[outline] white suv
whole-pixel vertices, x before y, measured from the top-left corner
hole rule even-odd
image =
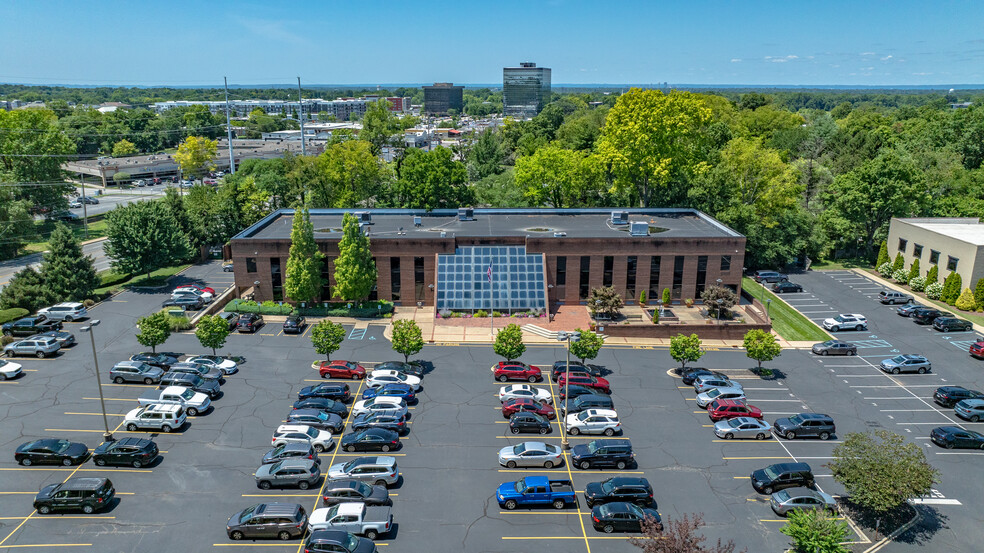
[[[72,302],[65,302],[39,310],[38,313],[43,314],[50,320],[59,320],[69,322],[83,318],[87,316],[87,311],[82,303]]]
[[[604,434],[607,436],[611,436],[620,429],[620,422],[616,411],[607,409],[589,409],[581,412],[567,415],[565,422],[567,432],[572,435],[585,434]]]
[[[186,418],[185,409],[179,405],[167,404],[150,404],[130,411],[125,415],[124,426],[130,432],[140,429],[153,429],[168,433],[178,429],[184,425]]]
[[[285,424],[279,426],[272,437],[272,443],[273,447],[277,447],[290,443],[296,443],[309,444],[319,453],[323,452],[331,448],[334,442],[331,433],[326,430],[322,430],[306,425],[297,425]]]
[[[843,329],[852,329],[858,331],[867,329],[867,321],[864,315],[856,314],[840,314],[835,317],[826,319],[821,323],[824,329],[836,332]]]

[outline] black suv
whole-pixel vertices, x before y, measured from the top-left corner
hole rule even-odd
[[[835,425],[833,419],[829,415],[812,413],[801,413],[788,418],[777,419],[774,423],[773,430],[776,435],[791,439],[806,437],[817,437],[822,440],[826,440],[835,434]]]
[[[159,448],[152,440],[139,438],[123,438],[112,442],[104,442],[93,451],[92,458],[95,464],[99,466],[111,465],[122,466],[131,466],[138,468],[149,465],[159,456]]]
[[[204,306],[204,302],[200,297],[188,296],[173,298],[162,303],[162,308],[172,307],[176,307],[186,311],[190,310],[195,311],[199,310]]]
[[[169,386],[178,386],[192,389],[192,390],[208,395],[210,399],[218,399],[222,394],[220,384],[218,380],[207,380],[198,375],[189,373],[173,371],[169,371],[162,376],[158,388],[162,390]]]
[[[299,334],[303,331],[307,323],[305,317],[298,314],[290,314],[283,324],[283,333],[286,334],[290,333]]]
[[[615,440],[595,440],[588,443],[574,446],[571,452],[571,462],[576,467],[584,470],[594,467],[614,467],[620,470],[624,469],[634,462],[634,455],[630,441],[623,439]]]
[[[160,353],[143,352],[141,353],[135,354],[130,357],[130,361],[139,361],[149,365],[161,368],[166,371],[170,366],[178,362],[177,358]]]
[[[703,375],[714,376],[720,379],[728,379],[728,376],[722,373],[702,368],[689,368],[681,370],[682,381],[686,385],[691,386],[697,378]]]
[[[298,393],[298,399],[303,400],[308,398],[319,397],[344,402],[348,400],[350,396],[350,390],[348,384],[342,383],[333,383],[327,382],[314,386],[307,386],[301,389]]]
[[[647,478],[637,477],[613,477],[601,482],[594,482],[587,484],[584,493],[585,500],[588,507],[593,507],[594,505],[611,502],[630,502],[642,506],[657,508],[654,501],[652,488]]]
[[[933,398],[936,403],[946,407],[951,408],[960,401],[968,399],[984,398],[984,394],[976,390],[971,390],[958,386],[944,386],[938,388],[935,392]]]
[[[750,477],[754,489],[760,493],[769,494],[785,488],[798,487],[812,487],[814,483],[814,478],[811,467],[805,463],[781,463],[771,465],[753,472]]]
[[[240,333],[247,332],[255,333],[258,328],[264,324],[262,316],[258,314],[250,313],[241,314],[237,323],[237,328]]]
[[[752,278],[756,283],[776,283],[786,281],[788,280],[788,276],[779,272],[767,270],[758,270]]]
[[[577,361],[571,361],[569,365],[571,373],[579,372],[582,373],[587,373],[595,377],[603,376],[601,369],[599,367],[592,365],[586,365]],[[567,370],[567,361],[558,361],[553,364],[551,372],[551,378],[555,383],[561,374],[564,374]]]
[[[944,332],[955,331],[968,331],[973,330],[973,324],[969,321],[955,317],[949,316],[941,316],[933,319],[933,325],[934,329]]]
[[[108,508],[115,494],[115,490],[110,480],[102,478],[76,477],[69,479],[62,483],[46,486],[39,491],[34,500],[33,507],[42,515],[49,514],[56,510],[80,510],[84,513],[88,514]]]
[[[234,540],[265,538],[278,538],[282,540],[288,540],[302,537],[306,531],[307,523],[307,515],[305,510],[300,504],[276,503],[263,503],[254,505],[232,515],[227,524],[227,535]]]
[[[12,322],[7,323],[2,326],[2,334],[8,336],[32,336],[44,332],[55,330],[59,330],[63,327],[61,322],[48,319],[45,315],[35,315],[37,316],[23,318]]]
[[[308,397],[294,402],[292,409],[318,409],[330,413],[334,413],[344,418],[349,414],[348,408],[342,401],[319,397]]]
[[[932,324],[937,317],[949,317],[953,315],[934,308],[930,308],[926,307],[913,310],[910,316],[917,324]]]
[[[606,395],[589,393],[564,400],[561,406],[561,415],[565,416],[570,413],[576,413],[590,409],[614,409],[614,404],[612,398]]]

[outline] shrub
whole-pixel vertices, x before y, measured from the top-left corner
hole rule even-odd
[[[493,310],[491,314],[492,317],[502,317],[503,315],[501,312]]]
[[[447,309],[443,309],[438,312],[438,316],[441,318],[451,318],[453,312]]]
[[[887,241],[882,241],[875,266],[880,267],[881,265],[890,261],[889,254],[888,256]]]
[[[912,280],[914,278],[920,276],[919,259],[915,259],[912,264],[908,273],[907,282]]]
[[[9,336],[3,335],[4,336],[0,336],[0,345],[5,346],[17,340],[12,336]]]
[[[898,252],[892,264],[892,272],[893,274],[900,269],[904,269],[904,258],[901,252]]]
[[[474,313],[474,317],[479,318],[484,318],[489,316],[488,312],[480,309]]]
[[[166,308],[164,311],[167,316],[170,327],[172,333],[191,329],[192,327],[190,320],[185,316],[176,316],[168,314]]]
[[[889,262],[885,262],[877,267],[877,272],[883,276],[887,276],[891,274],[892,270],[892,264]]]
[[[925,287],[925,292],[928,298],[932,300],[939,300],[941,297],[943,289],[943,284],[938,282],[933,282]]]
[[[955,301],[955,307],[963,311],[971,311],[975,309],[976,303],[973,292],[969,288],[965,288]]]
[[[933,265],[930,269],[927,274],[926,279],[927,285],[938,282],[938,265]]]
[[[949,305],[954,305],[962,290],[962,278],[959,273],[951,272],[944,281],[942,294],[940,299]]]
[[[925,290],[926,284],[926,278],[921,276],[917,276],[909,281],[909,285],[912,290],[916,292],[921,292]]]
[[[652,320],[653,324],[659,324],[659,317],[660,319],[659,313],[659,309],[655,309],[653,312]]]
[[[694,300],[690,298],[686,298],[684,301],[685,304],[688,308],[693,306],[694,304]]]
[[[663,305],[670,305],[671,301],[671,294],[669,288],[664,288],[662,294],[662,301]]]
[[[11,308],[0,311],[0,324],[8,322],[22,318],[26,316],[30,313],[27,309],[19,308]]]
[[[648,297],[647,292],[646,290],[642,290],[639,295],[639,303],[644,305],[647,301]]]
[[[95,305],[95,301],[91,299],[84,299],[83,304],[86,308],[90,308],[94,306]]]
[[[977,280],[974,291],[975,302],[978,309],[984,307],[984,278],[982,278]]]
[[[257,302],[249,300],[234,299],[223,309],[228,312],[247,313],[257,313],[265,315],[288,315],[292,313],[294,308],[288,304],[279,305],[271,301],[266,301],[261,304],[257,304]]]
[[[895,270],[892,274],[892,278],[898,282],[904,284],[908,283],[909,276],[909,272],[904,269]]]

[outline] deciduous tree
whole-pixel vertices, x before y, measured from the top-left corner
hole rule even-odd
[[[398,119],[389,109],[392,105],[389,101],[381,99],[375,102],[371,102],[367,104],[365,113],[362,118],[362,128],[359,134],[359,139],[369,143],[374,156],[380,155],[382,148],[391,143],[394,136],[403,130]]]
[[[722,542],[719,538],[714,545],[703,545],[707,538],[696,532],[705,525],[702,512],[693,515],[685,514],[679,518],[671,519],[667,517],[660,523],[650,518],[643,522],[643,538],[631,538],[630,543],[645,553],[735,553],[736,547],[733,541]]]
[[[604,343],[604,339],[601,335],[589,330],[584,330],[577,328],[574,332],[580,333],[580,339],[570,344],[570,354],[581,360],[582,364],[588,359],[595,359]]]
[[[751,329],[744,335],[743,346],[746,351],[746,356],[757,361],[760,369],[763,361],[770,361],[781,354],[781,347],[774,335],[761,329]]]
[[[493,347],[495,353],[509,361],[517,359],[525,352],[526,347],[523,341],[521,328],[516,324],[509,324],[497,333]]]
[[[152,352],[156,353],[156,346],[164,343],[169,337],[171,333],[171,329],[170,322],[167,315],[163,310],[139,319],[137,323],[137,327],[139,331],[136,335],[136,339],[140,345],[151,348]]]
[[[227,338],[230,332],[229,327],[229,323],[224,319],[217,315],[205,315],[199,319],[195,330],[195,334],[202,346],[206,348],[211,348],[213,355],[216,355],[216,350],[224,346]]]
[[[467,184],[467,172],[464,164],[453,159],[451,150],[443,147],[438,147],[428,152],[417,149],[408,150],[399,169],[399,177],[393,187],[393,201],[398,206],[404,208],[433,210],[443,208],[451,208],[470,205],[473,200],[473,195]]]
[[[76,145],[59,129],[55,113],[49,109],[28,108],[9,111],[0,110],[0,183],[51,183],[44,186],[19,186],[7,188],[15,202],[23,200],[28,206],[50,211],[56,211],[67,207],[67,195],[73,190],[73,186],[64,182],[61,165],[68,157],[76,152]],[[3,240],[9,239],[5,234]],[[0,196],[0,201],[6,199]]]
[[[107,216],[108,228],[107,234],[108,238],[104,247],[106,254],[111,260],[111,266],[118,272],[150,275],[153,270],[187,260],[190,254],[190,247],[187,239],[168,207],[161,202],[151,201],[141,201],[126,205],[121,205],[109,212]]]
[[[326,319],[324,319],[314,326],[311,332],[311,340],[316,352],[322,355],[326,355],[326,359],[330,361],[330,355],[339,349],[345,336],[345,331],[343,326]]]
[[[214,167],[214,160],[217,154],[217,141],[201,136],[189,136],[179,145],[174,157],[180,166],[183,173],[200,178]]]
[[[796,553],[850,553],[850,549],[840,543],[848,541],[851,533],[847,523],[839,520],[825,511],[817,509],[811,510],[804,510],[794,509],[787,514],[787,523],[779,531],[790,537]]]
[[[323,257],[314,239],[314,233],[308,208],[294,211],[290,248],[284,284],[284,293],[293,300],[301,302],[315,301],[322,288],[322,269]]]
[[[83,255],[82,246],[65,224],[58,223],[49,240],[49,250],[44,254],[40,272],[44,285],[54,302],[73,301],[80,302],[91,297],[100,281],[94,267],[94,259],[89,255]]]
[[[703,356],[702,342],[697,334],[694,333],[689,336],[679,334],[671,338],[670,347],[670,355],[676,361],[681,363],[681,368],[686,369],[686,362],[695,362]]]
[[[712,285],[705,288],[701,295],[701,299],[704,303],[704,305],[712,309],[720,316],[719,309],[724,310],[728,310],[738,303],[738,295],[728,287]]]
[[[295,165],[287,175],[287,179],[295,189],[310,189],[310,207],[339,208],[349,208],[359,206],[371,207],[384,189],[384,184],[391,180],[391,171],[372,152],[370,143],[362,140],[350,140],[330,145],[323,154],[309,161],[304,158],[297,158]]]
[[[410,319],[393,320],[392,339],[392,348],[398,353],[402,354],[405,358],[405,362],[408,362],[409,356],[414,355],[420,352],[424,345],[421,329],[416,322]]]
[[[362,233],[358,220],[349,213],[345,213],[343,220],[343,236],[339,243],[339,255],[335,261],[335,275],[336,284],[334,291],[334,295],[348,301],[360,301],[367,297],[377,280],[377,272],[370,248],[369,237]]]
[[[138,151],[135,145],[127,139],[122,139],[113,144],[112,155],[114,157],[123,157],[136,154]]]
[[[589,309],[592,315],[600,313],[613,317],[617,316],[620,309],[624,306],[624,301],[619,293],[612,287],[601,287],[592,289],[588,302]]]
[[[516,162],[515,175],[516,184],[523,188],[530,205],[535,207],[546,206],[557,208],[579,207],[594,202],[584,201],[589,197],[599,196],[603,191],[603,173],[599,159],[584,152],[579,152],[548,145],[538,149],[533,155],[520,157]]]

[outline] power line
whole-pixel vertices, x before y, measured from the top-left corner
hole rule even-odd
[[[31,133],[35,134],[50,133],[57,133],[72,137],[101,136],[126,136],[148,134],[162,134],[192,132],[197,130],[214,129],[224,129],[226,125],[224,124],[196,127],[190,129],[186,128],[178,129],[154,130],[144,130],[116,133],[75,133],[67,132],[63,129],[31,129],[9,128],[0,128],[0,132],[4,132],[12,134],[17,133]]]

